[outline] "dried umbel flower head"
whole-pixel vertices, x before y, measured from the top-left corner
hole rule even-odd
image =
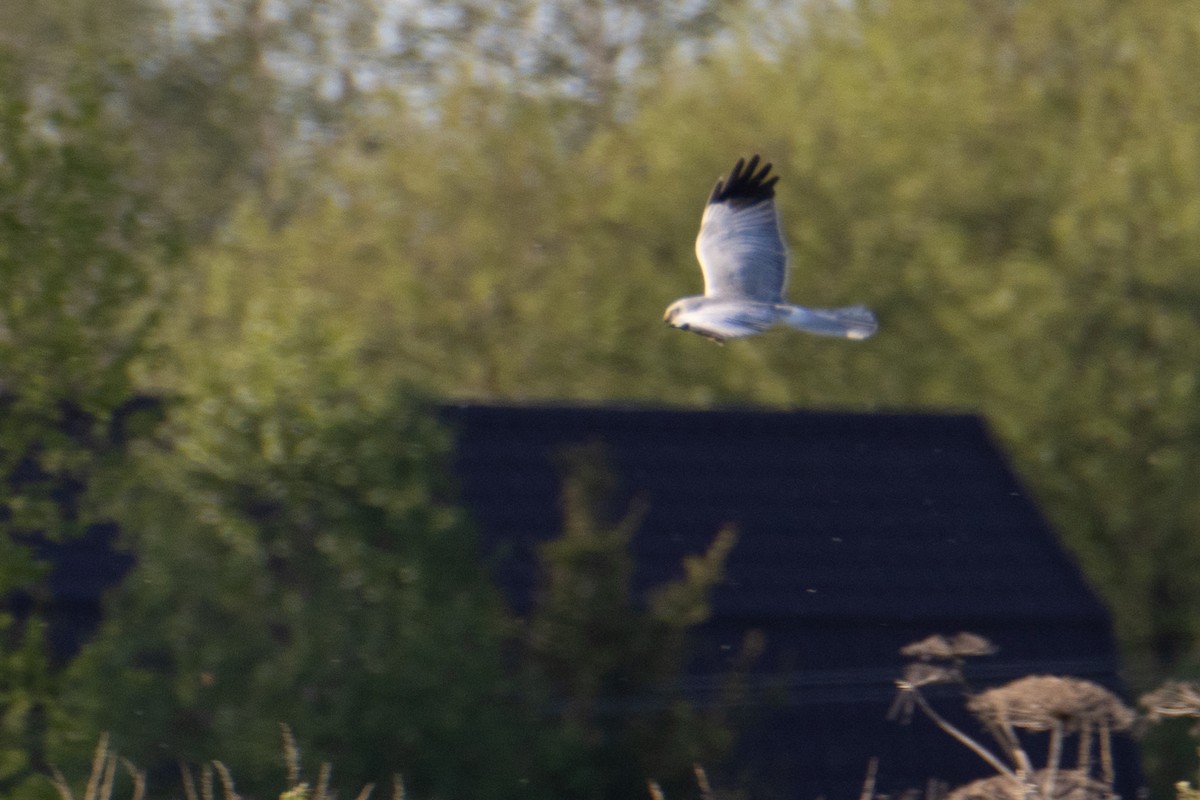
[[[935,634],[901,648],[900,653],[905,656],[925,661],[942,660],[955,660],[967,657],[995,654],[998,648],[983,636],[967,632],[961,632],[951,637]]]
[[[998,775],[968,783],[953,790],[946,796],[946,800],[1027,800],[1030,787],[1008,776]],[[1078,770],[1061,770],[1052,776],[1054,780],[1053,787],[1047,800],[1111,800],[1114,796],[1110,788],[1103,782],[1090,777]],[[1045,786],[1049,777],[1046,770],[1039,770],[1031,776],[1034,786]]]
[[[968,709],[985,721],[993,724],[1037,731],[1061,726],[1068,730],[1095,726],[1113,730],[1125,730],[1132,726],[1135,714],[1113,694],[1097,684],[1081,679],[1050,676],[1029,676],[977,694],[968,701]]]
[[[1163,718],[1174,717],[1200,717],[1200,687],[1193,683],[1169,681],[1158,688],[1145,694],[1139,699],[1139,703],[1146,709],[1148,718],[1153,721]]]
[[[927,661],[932,660],[944,660],[952,657],[949,640],[942,635],[934,634],[923,639],[909,644],[900,649],[901,655],[912,658],[916,658]]]
[[[908,664],[903,671],[902,678],[897,681],[897,685],[903,690],[908,690],[933,684],[957,682],[961,680],[961,676],[957,669],[950,668],[923,662]]]
[[[998,652],[998,647],[985,637],[969,632],[960,632],[951,639],[951,647],[954,654],[959,657],[972,657],[992,655]]]
[[[1071,679],[1076,701],[1080,708],[1077,714],[1080,722],[1115,731],[1131,730],[1136,721],[1136,713],[1110,691],[1093,682],[1080,679]]]

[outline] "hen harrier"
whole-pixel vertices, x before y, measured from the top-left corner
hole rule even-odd
[[[830,309],[808,308],[786,303],[783,296],[787,269],[787,252],[781,236],[773,197],[778,176],[768,178],[770,162],[758,170],[759,156],[755,155],[747,162],[739,158],[727,180],[718,180],[707,203],[695,248],[705,281],[705,295],[680,298],[668,307],[663,320],[676,328],[697,333],[718,342],[753,335],[779,324],[816,334],[858,340],[868,338],[879,326],[872,311],[861,305]]]

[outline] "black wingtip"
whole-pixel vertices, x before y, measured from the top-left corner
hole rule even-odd
[[[739,158],[727,178],[718,181],[709,198],[709,203],[717,203],[726,202],[736,206],[746,206],[772,199],[774,195],[774,187],[778,180],[778,176],[768,177],[773,165],[768,162],[759,170],[760,156],[756,154],[749,159]]]

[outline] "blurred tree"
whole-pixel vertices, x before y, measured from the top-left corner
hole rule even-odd
[[[15,791],[37,770],[45,770],[45,717],[52,709],[59,686],[46,636],[51,595],[45,580],[46,565],[33,548],[78,537],[92,527],[111,524],[110,490],[122,467],[124,446],[134,432],[126,423],[138,404],[134,372],[150,351],[149,335],[177,249],[148,208],[145,198],[121,181],[122,162],[101,144],[112,131],[92,101],[86,74],[65,89],[75,101],[70,106],[44,116],[34,125],[26,87],[16,77],[17,62],[0,57],[0,316],[0,572],[0,754],[0,792]]]
[[[69,88],[86,76],[90,101],[115,135],[97,146],[120,149],[127,157],[125,179],[156,199],[159,212],[180,223],[193,239],[205,240],[217,232],[246,192],[256,196],[271,219],[280,220],[303,198],[311,171],[302,169],[307,144],[337,126],[337,118],[353,101],[354,61],[379,56],[364,43],[373,27],[374,4],[362,2],[336,7],[310,0],[191,3],[138,0],[98,3],[88,0],[43,4],[15,0],[0,7],[0,48],[13,63],[12,75],[30,101],[31,119],[45,119],[72,107],[82,96]]]
[[[705,554],[686,560],[684,576],[638,597],[633,588],[634,562],[628,546],[642,519],[637,503],[617,521],[611,521],[614,476],[609,470],[603,447],[588,446],[564,453],[563,535],[541,546],[541,580],[536,604],[525,628],[524,667],[536,687],[542,686],[560,729],[561,742],[578,749],[552,795],[601,798],[637,796],[650,778],[661,782],[676,797],[694,790],[693,764],[715,766],[733,741],[735,731],[721,709],[699,709],[684,691],[690,632],[710,617],[710,592],[722,580],[724,563],[737,538],[732,530],[721,531]],[[560,755],[546,759],[552,764],[564,760]]]
[[[561,123],[584,135],[631,108],[628,101],[641,89],[653,86],[664,71],[680,61],[693,61],[710,53],[722,23],[741,6],[740,0],[693,0],[689,2],[647,3],[640,0],[587,0],[581,3],[558,0],[513,0],[501,4],[472,0],[458,0],[448,3],[412,3],[383,14],[389,25],[388,41],[394,41],[387,64],[402,81],[436,89],[436,97],[464,82],[539,100],[557,108]]]
[[[199,338],[203,346],[183,353],[174,379],[178,398],[161,446],[143,448],[125,489],[122,522],[140,563],[116,601],[103,636],[72,664],[64,711],[55,719],[61,759],[84,759],[97,730],[112,729],[123,754],[157,768],[159,793],[175,783],[175,760],[225,759],[242,785],[261,792],[281,781],[277,723],[291,722],[302,747],[332,759],[343,780],[383,779],[399,768],[415,792],[456,796],[502,796],[515,782],[517,740],[496,733],[520,728],[499,662],[502,621],[459,513],[452,508],[439,461],[447,442],[407,389],[359,377],[334,331],[314,321],[319,303],[302,289],[283,285],[240,306],[229,304]],[[212,280],[202,303],[227,299]]]
[[[102,4],[87,0],[65,0],[54,4],[39,3],[34,0],[11,0],[0,7],[0,47],[9,63],[10,81],[21,84],[28,96],[35,98],[41,112],[74,106],[82,97],[71,90],[85,73],[94,91],[103,92],[106,80],[120,73],[137,54],[147,55],[159,48],[161,26],[167,17],[166,8],[154,0],[117,0]]]
[[[251,227],[233,236],[256,258],[283,258],[360,320],[366,358],[444,394],[514,398],[561,397],[852,406],[950,406],[980,408],[991,418],[1099,588],[1112,603],[1134,673],[1147,680],[1194,657],[1199,634],[1189,610],[1200,598],[1192,536],[1199,508],[1184,491],[1196,467],[1195,338],[1194,203],[1200,109],[1191,90],[1197,32],[1183,4],[1163,1],[1129,9],[1098,1],[1078,5],[974,2],[943,14],[914,2],[811,5],[788,38],[777,25],[769,52],[736,31],[707,63],[680,66],[634,100],[635,114],[600,125],[577,147],[563,148],[554,104],[470,87],[445,91],[432,121],[398,107],[359,117],[327,152],[330,197],[264,247]],[[783,174],[778,203],[796,264],[790,293],[799,301],[823,304],[864,300],[880,309],[885,333],[860,347],[780,335],[718,348],[658,331],[657,320],[668,301],[700,286],[691,247],[705,191],[734,154],[766,151]]]
[[[1194,655],[1200,631],[1179,612],[1200,602],[1200,586],[1192,579],[1197,506],[1181,501],[1200,456],[1193,380],[1197,318],[1186,299],[1197,291],[1197,274],[1188,266],[1200,236],[1191,216],[1200,177],[1200,107],[1187,77],[1195,67],[1196,29],[1183,5],[1163,2],[1131,9],[1100,2],[1066,6],[980,3],[937,17],[919,3],[890,3],[886,12],[829,10],[834,22],[813,24],[834,34],[797,53],[796,89],[781,93],[777,114],[806,121],[782,141],[806,189],[798,210],[808,223],[796,238],[798,261],[892,276],[890,297],[881,303],[897,341],[912,350],[880,372],[880,386],[903,403],[950,403],[982,408],[1002,433],[1096,585],[1112,604],[1133,677],[1148,682]],[[837,33],[852,24],[855,36]]]
[[[277,721],[291,722],[303,750],[330,759],[349,786],[383,778],[397,768],[417,794],[482,797],[555,796],[566,786],[577,796],[603,796],[604,787],[642,785],[650,768],[663,779],[677,779],[697,757],[715,755],[731,736],[725,719],[709,722],[678,695],[687,631],[707,617],[707,599],[732,540],[720,536],[709,554],[687,565],[685,577],[658,590],[642,614],[629,592],[625,535],[591,537],[590,507],[568,487],[567,536],[547,547],[548,589],[526,626],[507,619],[484,574],[463,518],[452,506],[441,463],[448,442],[405,386],[363,373],[354,360],[353,339],[339,334],[320,295],[277,274],[270,293],[234,299],[227,291],[240,285],[241,259],[229,257],[194,302],[212,312],[174,378],[180,393],[160,443],[143,446],[122,498],[126,531],[140,562],[116,601],[102,637],[71,665],[63,707],[54,720],[60,759],[83,765],[97,730],[112,730],[122,753],[157,769],[158,792],[174,784],[174,758],[226,760],[242,788],[261,793],[279,782]],[[663,707],[630,722],[594,706],[651,691],[663,691]],[[602,617],[628,635],[598,640],[591,625]],[[581,586],[618,602],[578,602]],[[580,714],[550,712],[559,706],[587,709]]]

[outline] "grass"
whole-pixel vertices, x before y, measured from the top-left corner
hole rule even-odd
[[[129,800],[143,800],[146,793],[146,775],[126,759],[121,758],[109,747],[109,736],[103,733],[96,747],[90,774],[82,794],[77,796],[58,768],[52,768],[52,782],[62,800],[114,800],[114,790],[119,763],[132,778]],[[299,750],[291,730],[286,724],[280,724],[286,768],[286,788],[279,796],[279,800],[336,800],[336,796],[329,788],[333,768],[329,762],[322,762],[315,784],[311,784],[302,779]],[[215,760],[201,766],[198,778],[186,764],[180,763],[180,779],[185,800],[244,800],[237,790],[232,774],[223,762]],[[405,800],[405,788],[398,773],[392,780],[392,800]],[[370,800],[376,787],[367,783],[357,794],[355,800]]]
[[[109,747],[109,736],[103,733],[99,741],[93,757],[91,772],[82,796],[82,800],[111,800],[119,761],[132,778],[133,784],[131,800],[142,800],[145,794],[146,782],[144,772],[140,771],[126,759],[120,759]],[[55,766],[52,770],[52,783],[63,800],[75,800],[75,796],[62,773]]]
[[[962,633],[952,637],[934,635],[900,650],[909,660],[896,684],[898,693],[888,716],[905,719],[919,712],[991,767],[996,774],[947,791],[932,780],[924,792],[924,800],[1116,800],[1112,737],[1116,733],[1129,733],[1167,718],[1188,717],[1200,720],[1200,684],[1170,682],[1139,699],[1146,712],[1141,716],[1102,686],[1080,678],[1032,675],[979,691],[970,686],[963,671],[967,659],[996,652],[995,646],[976,634]],[[111,749],[107,733],[99,738],[83,793],[76,795],[58,768],[52,768],[52,783],[62,800],[113,800],[117,776],[124,771],[130,778],[129,800],[143,800],[146,794],[146,774]],[[336,800],[330,788],[332,765],[323,762],[313,783],[303,780],[299,748],[289,726],[280,724],[287,783],[278,800]],[[240,800],[231,771],[217,760],[201,765],[198,776],[186,764],[180,764],[180,779],[186,800]],[[992,740],[982,742],[948,721],[925,696],[927,686],[953,684],[961,688],[964,704]],[[713,789],[703,767],[693,768],[700,799],[706,800],[737,795]],[[879,762],[871,760],[859,800],[879,800],[888,796],[876,792],[875,777]],[[1036,759],[1026,744],[1030,734],[1048,734],[1044,755]],[[1176,784],[1176,800],[1200,800],[1200,791],[1186,781]],[[400,775],[393,775],[391,800],[405,800],[405,789]],[[647,789],[650,800],[667,800],[658,782],[649,779]],[[367,783],[354,800],[370,800],[376,787]],[[1200,739],[1200,722],[1191,733]]]

